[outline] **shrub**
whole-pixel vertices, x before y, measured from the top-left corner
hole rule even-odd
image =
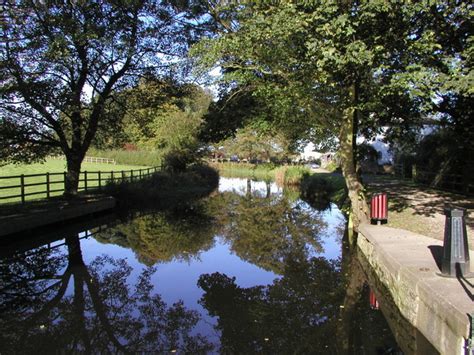
[[[338,170],[339,168],[339,166],[335,163],[337,162],[332,161],[328,163],[325,168],[327,170],[330,172],[334,172]]]
[[[219,183],[219,174],[217,170],[207,165],[203,164],[195,164],[197,165],[193,165],[190,169],[190,173],[195,175],[198,179],[200,181],[205,185],[210,186],[217,187]]]
[[[308,168],[304,167],[296,166],[292,166],[287,168],[285,172],[284,179],[285,185],[290,186],[295,186],[300,185],[301,181],[307,176],[308,176],[312,173],[311,172]]]
[[[120,204],[130,207],[163,207],[203,197],[207,195],[214,190],[218,186],[219,176],[217,171],[208,166],[200,165],[196,165],[189,168],[187,172],[180,173],[160,172],[153,175],[149,178],[131,182],[127,181],[116,184],[109,183],[106,188],[108,193],[112,195],[118,199]]]
[[[344,179],[342,177],[328,174],[314,174],[312,175],[306,175],[303,179],[300,186],[301,197],[316,209],[321,210],[327,209],[330,205],[331,201],[341,206],[343,203],[347,194],[346,192]]]

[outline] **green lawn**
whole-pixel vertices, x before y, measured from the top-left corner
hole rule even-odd
[[[20,175],[25,175],[24,181],[25,185],[42,183],[46,183],[46,173],[63,173],[66,169],[66,162],[63,160],[50,159],[43,163],[15,165],[8,165],[0,167],[0,177],[14,176],[14,178],[8,179],[0,179],[0,188],[3,187],[21,185],[21,180]],[[81,171],[87,171],[88,180],[94,180],[87,183],[88,188],[98,186],[99,171],[100,171],[101,185],[105,184],[107,179],[112,177],[111,171],[115,172],[113,175],[114,179],[122,177],[121,171],[124,171],[123,175],[128,177],[131,175],[130,170],[137,170],[149,167],[140,166],[120,165],[93,163],[83,163]],[[64,178],[63,174],[50,176],[50,190],[60,190],[51,192],[49,196],[56,196],[62,194],[64,185]],[[46,197],[46,185],[37,185],[35,186],[25,186],[25,193],[44,192],[43,194],[38,194],[26,197],[26,201]],[[0,189],[0,198],[7,196],[17,195],[21,193],[21,188],[6,188]],[[17,197],[16,198],[0,199],[0,203],[18,202],[21,198]],[[32,177],[26,175],[43,174],[42,176]],[[80,189],[84,189],[84,182],[80,182]],[[134,172],[134,176],[138,176],[138,172]],[[84,179],[84,174],[82,174],[80,179]]]

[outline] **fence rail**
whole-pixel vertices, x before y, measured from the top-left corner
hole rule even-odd
[[[96,163],[111,164],[116,165],[116,161],[114,159],[99,157],[84,156],[83,162]],[[52,155],[54,156],[50,156],[50,158],[58,160],[64,160],[66,159],[64,155]]]
[[[28,200],[40,198],[48,198],[59,195],[64,192],[66,180],[66,171],[60,173],[24,174],[13,176],[0,176],[0,203],[4,203],[20,201],[24,203]],[[100,190],[109,182],[114,183],[118,183],[126,181],[135,181],[149,176],[162,169],[159,167],[153,167],[149,168],[128,170],[98,171],[84,171],[80,173],[78,191]]]
[[[464,176],[458,174],[444,174],[438,177],[438,173],[419,169],[415,165],[411,166],[408,172],[406,168],[400,164],[394,166],[395,175],[399,176],[403,178],[408,178],[415,182],[425,185],[444,190],[472,194],[474,191],[474,182],[471,177],[468,181]]]

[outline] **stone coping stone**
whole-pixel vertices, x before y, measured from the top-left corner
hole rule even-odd
[[[89,198],[82,198],[75,200],[66,200],[43,205],[41,208],[29,210],[25,213],[18,213],[0,217],[0,237],[22,232],[36,228],[63,222],[84,216],[112,209],[116,206],[116,199],[110,196],[97,196]]]
[[[409,231],[382,226],[365,224],[360,226],[360,232],[357,244],[376,272],[392,293],[394,299],[403,315],[442,353],[459,353],[464,344],[462,338],[468,339],[470,331],[470,319],[469,315],[474,313],[473,286],[474,279],[462,279],[442,277],[439,265],[442,260],[435,260],[442,256],[442,241],[423,236]],[[472,250],[470,250],[471,271],[473,271]]]

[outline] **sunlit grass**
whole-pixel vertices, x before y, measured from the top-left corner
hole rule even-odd
[[[210,165],[218,170],[220,175],[224,177],[243,178],[250,178],[260,180],[266,180],[264,181],[274,180],[275,176],[275,167],[272,165],[261,164],[259,165],[240,163],[214,163]]]
[[[12,164],[0,167],[0,177],[13,177],[8,179],[0,179],[0,187],[17,186],[21,184],[21,174],[25,175],[24,180],[25,185],[46,183],[46,173],[54,174],[49,177],[50,180],[51,190],[61,190],[49,193],[51,197],[63,194],[64,180],[64,175],[55,173],[63,173],[66,169],[66,162],[63,160],[49,159],[43,163],[27,164]],[[114,177],[121,177],[124,170],[124,176],[130,176],[130,170],[134,169],[149,168],[145,166],[117,165],[98,163],[83,163],[81,171],[88,171],[88,178],[97,179],[99,170],[101,173],[102,185],[104,185],[106,179],[111,177],[111,171],[114,171]],[[44,192],[44,194],[38,194],[26,196],[26,200],[32,200],[46,197],[46,185],[38,185],[34,186],[29,186],[25,187],[25,193]],[[21,187],[12,188],[0,189],[0,197],[16,195],[21,195]],[[21,201],[21,197],[14,197],[16,198],[0,199],[0,203],[12,203]],[[90,181],[87,188],[93,188],[98,186],[99,181]],[[26,176],[36,174],[43,174],[40,176],[30,177]],[[82,181],[80,188],[85,187]]]

